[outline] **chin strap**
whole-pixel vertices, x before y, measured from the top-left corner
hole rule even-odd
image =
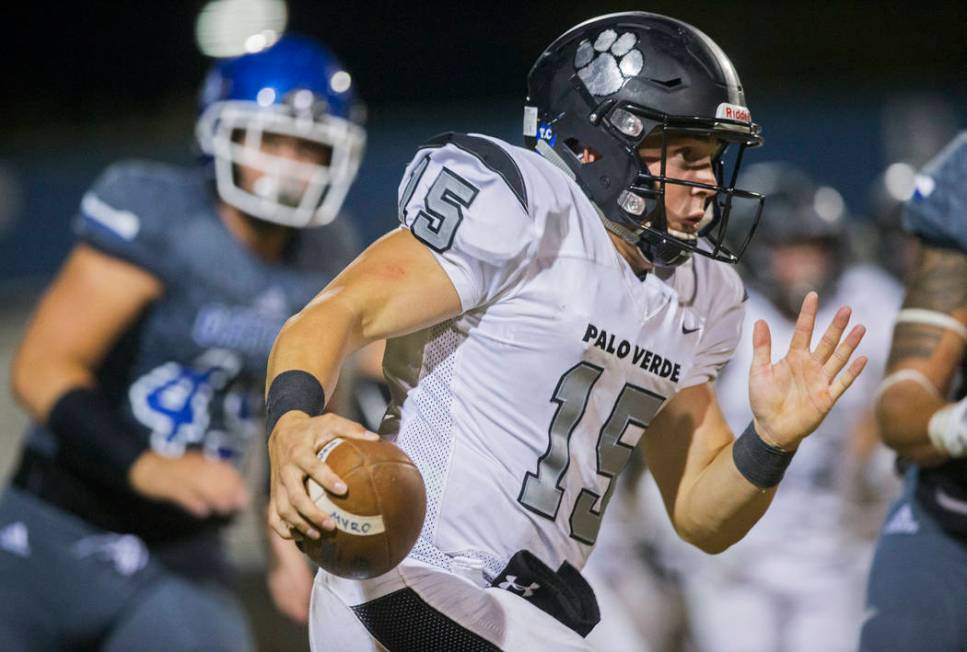
[[[620,238],[627,243],[637,247],[640,242],[640,235],[629,229],[608,219],[598,207],[594,205],[600,219],[606,230]]]
[[[634,246],[638,246],[640,239],[640,235],[629,229],[607,218],[603,212],[594,201],[590,201],[606,230],[620,238],[627,243]],[[576,175],[567,165],[557,152],[544,140],[538,140],[534,149],[543,157],[565,173],[572,180],[576,181]]]

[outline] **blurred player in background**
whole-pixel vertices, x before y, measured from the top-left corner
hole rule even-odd
[[[913,650],[967,650],[967,460],[967,402],[964,379],[967,344],[967,132],[962,132],[922,170],[905,211],[905,225],[919,240],[919,252],[895,326],[890,360],[876,406],[884,442],[896,451],[905,474],[904,491],[883,524],[869,581],[866,613],[860,648],[865,652]]]
[[[108,650],[247,650],[254,646],[240,605],[229,589],[233,573],[220,542],[220,531],[249,500],[241,474],[251,445],[261,441],[261,397],[266,355],[286,316],[310,298],[354,254],[346,225],[335,219],[360,162],[365,141],[349,76],[330,52],[310,40],[287,36],[267,50],[215,64],[204,84],[196,136],[210,164],[187,169],[143,161],[123,161],[108,168],[84,197],[76,223],[77,244],[42,299],[12,365],[14,393],[33,419],[13,482],[0,499],[0,642],[9,650],[97,649]],[[295,616],[304,611],[311,579],[303,557],[292,544],[274,536],[271,589],[282,609]]]
[[[835,407],[814,434],[801,445],[769,511],[745,539],[717,557],[690,555],[681,567],[682,586],[690,616],[689,623],[698,649],[704,652],[769,652],[846,651],[855,649],[863,607],[863,588],[870,559],[876,518],[891,496],[875,499],[892,489],[889,454],[883,449],[877,454],[878,440],[872,406],[889,347],[889,329],[872,327],[860,350],[868,356],[870,370]],[[847,300],[864,324],[886,324],[902,300],[900,287],[885,271],[872,265],[851,263],[848,214],[837,190],[818,184],[802,171],[786,163],[763,163],[747,167],[740,184],[769,197],[755,242],[742,263],[748,283],[747,324],[763,318],[772,326],[775,345],[785,346],[793,337],[798,306],[809,292],[817,291],[823,299],[817,318],[826,320]],[[726,419],[734,429],[750,419],[745,377],[754,357],[752,348],[745,339],[716,384]]]
[[[407,559],[393,571],[365,581],[318,573],[314,586],[309,638],[314,650],[589,650],[585,636],[599,620],[599,607],[580,570],[593,546],[618,477],[640,437],[681,537],[711,553],[740,540],[766,509],[794,449],[816,426],[863,368],[864,358],[849,361],[864,328],[847,329],[849,309],[838,311],[814,350],[809,349],[818,297],[806,296],[788,354],[773,364],[768,326],[755,325],[755,361],[748,380],[755,421],[735,440],[720,411],[711,383],[738,343],[743,313],[743,285],[730,265],[739,257],[724,244],[731,203],[762,198],[734,187],[741,152],[761,142],[732,62],[710,38],[687,23],[654,14],[631,12],[594,18],[568,31],[544,50],[528,77],[527,150],[481,135],[443,134],[420,147],[399,185],[400,228],[372,245],[281,330],[270,359],[268,398],[272,484],[271,524],[281,536],[317,538],[338,526],[306,494],[307,475],[339,496],[348,489],[316,455],[334,437],[373,438],[358,424],[321,412],[347,354],[369,341],[389,337],[385,367],[394,400],[381,428],[411,456],[427,484],[427,514],[422,534]]]

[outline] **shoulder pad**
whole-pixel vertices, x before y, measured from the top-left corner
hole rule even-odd
[[[74,227],[76,236],[82,241],[104,252],[145,268],[163,278],[171,266],[169,253],[176,248],[170,241],[178,237],[182,231],[178,224],[195,213],[207,199],[199,179],[192,171],[162,164],[143,161],[124,161],[109,166],[83,197]]]
[[[452,145],[476,157],[488,168],[500,176],[510,188],[526,212],[528,208],[527,192],[523,177],[515,161],[506,151],[493,141],[483,137],[453,132],[446,132],[428,140],[419,149],[442,147],[448,145]]]
[[[917,175],[915,190],[904,209],[904,224],[908,230],[930,244],[942,247],[957,248],[967,253],[967,154],[967,131],[960,134],[923,168],[922,172]]]

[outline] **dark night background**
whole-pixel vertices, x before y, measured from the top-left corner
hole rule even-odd
[[[753,117],[764,129],[767,144],[746,160],[790,159],[842,193],[859,227],[875,237],[874,219],[897,203],[882,205],[870,191],[888,168],[911,176],[967,119],[967,3],[659,1],[651,2],[506,2],[398,3],[289,0],[288,29],[322,39],[343,59],[369,109],[367,156],[346,205],[366,241],[394,226],[397,184],[417,145],[443,130],[481,131],[519,144],[526,74],[541,50],[563,31],[584,20],[611,11],[642,9],[676,16],[704,30],[730,55],[742,78]],[[71,247],[69,223],[86,188],[106,165],[119,158],[142,157],[195,166],[193,143],[196,91],[210,60],[196,46],[194,25],[204,0],[51,2],[44,0],[15,8],[8,1],[3,16],[0,111],[0,280],[0,367],[7,368],[37,294]],[[262,516],[252,511],[233,532],[231,549],[244,571],[242,591],[264,650],[305,649],[305,630],[282,622],[265,594],[260,535]],[[24,415],[11,403],[7,375],[0,374],[0,418],[7,425],[0,437],[0,479],[14,463]]]
[[[396,183],[414,148],[429,136],[448,129],[489,132],[517,143],[526,72],[543,47],[560,33],[583,19],[611,11],[644,8],[690,21],[713,37],[731,56],[742,77],[754,119],[764,126],[767,143],[752,159],[787,158],[800,163],[823,181],[837,185],[855,212],[868,212],[868,186],[890,161],[905,158],[917,166],[937,147],[931,142],[917,146],[919,124],[909,125],[905,115],[925,99],[943,106],[944,114],[925,122],[941,122],[947,131],[962,125],[967,101],[965,86],[967,5],[963,3],[751,3],[721,2],[365,3],[295,0],[289,3],[288,30],[319,37],[343,58],[370,110],[368,155],[348,203],[368,240],[391,226]],[[195,19],[204,1],[33,3],[6,25],[17,36],[8,42],[2,73],[7,91],[0,113],[5,125],[0,167],[9,181],[7,208],[0,207],[0,279],[48,275],[69,246],[67,223],[85,186],[114,158],[135,156],[191,163],[195,92],[209,61],[195,45]]]

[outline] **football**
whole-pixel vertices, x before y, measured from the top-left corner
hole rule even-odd
[[[384,574],[399,564],[411,550],[422,528],[426,505],[426,495],[422,476],[405,452],[391,442],[336,438],[326,444],[317,455],[346,483],[348,490],[342,497],[331,494],[310,478],[306,481],[309,495],[322,511],[336,522],[336,530],[322,531],[320,539],[300,541],[302,551],[325,570],[341,577],[363,579]]]

